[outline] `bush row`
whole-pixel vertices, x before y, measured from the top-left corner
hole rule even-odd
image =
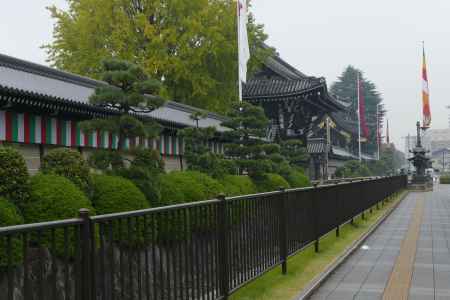
[[[443,184],[450,184],[450,176],[440,176],[440,183]]]

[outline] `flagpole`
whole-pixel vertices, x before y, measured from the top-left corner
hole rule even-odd
[[[380,138],[381,140],[380,133],[380,115],[379,108],[380,104],[378,104],[377,107],[377,157],[379,161],[380,159]]]
[[[360,80],[359,73],[357,73],[357,89],[358,113],[358,137],[359,159],[360,163],[362,161],[361,146],[361,125],[360,106]]]
[[[240,13],[240,4],[239,0],[237,1],[236,2],[237,22],[237,34],[238,42],[237,40],[238,54],[238,84],[239,88],[238,89],[239,97],[239,101],[241,102],[243,101],[242,94],[242,84],[241,77],[242,79],[240,60],[241,56],[240,53],[241,49],[240,44],[241,39],[240,34],[240,24],[241,20]]]

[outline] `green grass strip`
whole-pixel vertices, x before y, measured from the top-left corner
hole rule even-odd
[[[291,257],[288,261],[287,266],[288,271],[286,275],[281,275],[281,267],[278,267],[240,289],[229,298],[233,300],[290,300],[294,298],[315,278],[323,272],[356,241],[364,235],[395,203],[401,199],[406,192],[401,192],[394,200],[389,202],[379,210],[373,209],[373,213],[366,212],[364,221],[361,217],[355,218],[354,225],[348,224],[341,227],[340,233],[340,237],[336,238],[335,231],[331,232],[320,240],[320,253],[314,253],[314,245],[310,246],[295,256]]]

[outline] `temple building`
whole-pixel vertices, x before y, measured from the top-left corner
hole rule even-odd
[[[105,118],[113,115],[117,112],[89,104],[89,97],[94,93],[95,88],[106,83],[3,55],[0,55],[0,144],[6,144],[18,148],[25,158],[30,172],[34,174],[39,168],[41,159],[48,151],[57,147],[67,147],[76,148],[86,157],[96,149],[112,149],[117,148],[118,139],[116,135],[106,132],[97,131],[86,134],[80,127],[80,121],[95,118]],[[183,159],[184,143],[178,132],[182,128],[197,126],[196,122],[189,117],[195,112],[205,112],[199,109],[171,101],[167,101],[165,105],[150,113],[138,117],[156,120],[163,128],[160,137],[155,139],[148,139],[141,137],[126,139],[123,145],[125,149],[141,146],[158,150],[165,160],[167,170],[179,170],[183,168]],[[207,111],[207,117],[198,121],[198,127],[215,127],[220,132],[226,130],[221,124],[226,118]],[[219,153],[223,153],[223,145],[218,138],[209,142],[210,150]]]
[[[310,167],[310,176],[314,179],[318,179],[332,176],[337,168],[343,165],[346,161],[358,159],[358,127],[352,119],[352,114],[355,114],[349,104],[339,100],[329,94],[327,84],[324,78],[308,76],[286,62],[278,54],[268,58],[258,72],[253,75],[243,87],[243,99],[253,104],[262,106],[271,123],[267,133],[267,139],[274,141],[288,139],[299,139],[303,141],[312,157]],[[362,158],[367,160],[374,159],[372,156],[363,154]]]
[[[339,111],[343,109],[342,105],[329,95],[327,85],[325,79],[307,76],[299,71],[276,55],[268,58],[261,68],[243,87],[243,100],[244,100],[256,105],[262,105],[268,118],[270,119],[271,125],[268,131],[268,138],[275,141],[277,138],[286,139],[293,138],[303,140],[306,144],[309,132],[314,120],[326,113]]]

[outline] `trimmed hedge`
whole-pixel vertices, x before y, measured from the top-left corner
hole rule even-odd
[[[289,188],[290,188],[290,186],[288,182],[281,176],[277,174],[271,173],[266,173],[261,177],[254,180],[258,192],[262,193],[265,192],[277,191],[280,187]]]
[[[257,193],[257,189],[251,178],[247,176],[228,175],[223,178],[221,182],[223,185],[227,196],[234,196],[254,194]]]
[[[9,147],[0,147],[0,196],[4,197],[14,203],[18,208],[22,209],[26,204],[29,194],[29,176],[25,160],[21,154],[16,149]]]
[[[133,182],[123,177],[106,175],[94,175],[92,181],[92,203],[99,214],[105,214],[116,213],[139,210],[151,208],[145,196]],[[121,244],[121,246],[130,247],[139,247],[144,244],[144,236],[145,230],[142,218],[135,220],[129,219],[132,231],[129,235],[127,221],[121,223],[117,222],[113,222],[113,239]],[[152,228],[147,228],[148,232],[152,232]]]
[[[450,184],[450,176],[441,176],[440,179],[440,183],[443,184]]]
[[[27,223],[34,223],[51,221],[68,219],[78,217],[80,208],[85,208],[90,210],[90,215],[95,215],[95,211],[90,202],[83,192],[73,183],[68,179],[61,176],[39,174],[31,178],[31,187],[30,200],[24,211],[24,218]],[[63,256],[64,250],[64,236],[62,230],[57,230],[55,236],[56,253]],[[68,245],[69,255],[73,255],[74,251],[74,242],[75,236],[73,230],[69,230],[69,243]],[[49,246],[51,239],[49,231],[43,232],[43,244]]]
[[[89,164],[87,163],[79,152],[75,150],[66,148],[60,148],[58,149],[54,149],[44,156],[40,169],[43,174],[50,174],[62,176],[67,178],[84,191],[88,191],[91,179]]]
[[[190,176],[196,180],[197,182],[203,186],[205,197],[206,198],[201,200],[207,200],[216,198],[219,194],[224,193],[225,190],[223,185],[218,181],[214,179],[206,174],[196,171],[189,171],[185,173],[187,174],[185,175]]]
[[[24,223],[23,217],[20,214],[17,208],[10,202],[4,198],[0,197],[0,227],[19,225]],[[18,236],[14,236],[11,240],[11,251],[12,257],[11,262],[15,265],[19,264],[22,260],[22,239]],[[0,268],[8,266],[8,246],[6,238],[0,238]]]
[[[196,171],[176,171],[162,176],[161,183],[161,205],[172,205],[191,202],[195,202],[214,198],[224,191],[224,187],[216,180],[203,173]],[[165,220],[158,220],[158,235],[161,239],[168,240],[178,240],[183,239],[193,231],[197,232],[210,230],[209,225],[201,223],[207,218],[205,210],[200,211],[196,209],[188,212],[186,218],[191,221],[189,228],[183,228],[184,223],[180,214],[176,215],[165,216]]]
[[[186,172],[180,171],[176,171],[163,175],[161,179],[161,205],[169,205],[190,202],[194,202],[204,200],[207,198],[206,191],[205,187],[193,176],[191,171]]]
[[[284,177],[288,183],[289,183],[290,187],[295,188],[307,187],[311,186],[311,184],[309,178],[303,173],[299,171],[292,171],[285,175]]]
[[[160,189],[161,181],[161,176],[164,172],[164,162],[161,158],[159,153],[154,150],[144,150],[140,149],[133,152],[135,158],[132,162],[130,168],[124,168],[117,173],[117,174],[130,180],[139,188],[146,197],[151,206],[156,206],[160,203],[161,195]]]
[[[118,176],[100,175],[93,175],[92,180],[92,202],[98,214],[106,214],[115,213],[138,210],[149,208],[150,206],[144,195],[136,186],[132,181]]]

